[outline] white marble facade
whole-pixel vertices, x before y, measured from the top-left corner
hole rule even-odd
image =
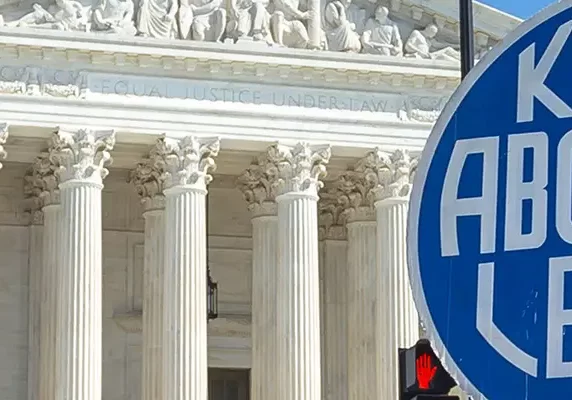
[[[94,4],[73,0],[34,3],[5,1],[0,6],[4,20],[0,32],[0,252],[0,298],[2,305],[0,332],[0,400],[219,400],[229,387],[236,391],[233,400],[393,400],[397,389],[396,349],[413,344],[419,335],[417,315],[409,291],[405,257],[405,225],[411,178],[428,134],[460,78],[455,36],[458,29],[452,0],[330,1],[298,0],[242,1],[102,0]],[[479,4],[475,7],[476,39],[481,55],[520,21]],[[219,288],[219,318],[206,323],[206,266],[207,254],[211,273]]]

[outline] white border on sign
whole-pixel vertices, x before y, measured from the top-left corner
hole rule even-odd
[[[468,75],[451,97],[438,119],[431,133],[423,150],[413,183],[412,188],[408,221],[407,237],[409,273],[413,295],[420,316],[427,330],[427,335],[444,367],[458,383],[461,388],[476,400],[482,400],[486,399],[479,391],[466,377],[449,354],[436,330],[422,289],[417,240],[419,215],[422,195],[426,181],[428,171],[435,150],[440,141],[442,136],[457,108],[474,85],[488,68],[509,48],[522,37],[542,23],[568,9],[572,8],[572,0],[565,0],[547,7],[530,19],[524,22],[504,38],[502,42],[486,54]]]

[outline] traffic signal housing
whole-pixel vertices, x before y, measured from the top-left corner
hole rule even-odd
[[[425,339],[420,339],[411,349],[399,349],[400,400],[459,400],[458,396],[448,396],[451,389],[456,386],[456,382],[443,367],[440,361],[435,354],[429,341]]]

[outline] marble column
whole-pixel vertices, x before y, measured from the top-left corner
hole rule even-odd
[[[398,348],[405,348],[413,346],[419,338],[419,319],[411,291],[407,266],[406,227],[408,204],[411,187],[411,172],[414,162],[406,151],[396,151],[390,154],[377,149],[368,155],[370,163],[369,177],[377,181],[374,189],[377,226],[377,258],[379,275],[377,291],[380,295],[379,318],[376,324],[376,336],[384,338],[384,347],[378,354],[378,368],[382,368],[387,372],[381,378],[381,391],[379,399],[390,400],[397,398],[399,391],[398,358]]]
[[[347,262],[348,266],[348,321],[348,365],[349,399],[372,400],[378,400],[378,384],[381,375],[386,373],[386,369],[379,369],[376,363],[376,355],[380,350],[382,344],[381,337],[376,335],[375,326],[378,319],[378,301],[379,295],[376,284],[378,277],[376,253],[377,246],[375,213],[372,202],[371,191],[372,185],[366,179],[366,175],[360,171],[358,162],[358,171],[353,170],[342,174],[338,181],[341,202],[344,206],[344,213],[347,228],[348,244]]]
[[[214,158],[219,152],[219,140],[215,138],[204,138],[188,137],[178,140],[165,137],[158,141],[156,148],[157,153],[162,159],[166,169],[165,194],[165,234],[164,308],[165,316],[163,376],[163,399],[176,400],[208,400],[207,327],[206,204],[207,186],[213,178],[208,173],[215,165]]]
[[[252,239],[253,243],[252,276],[252,356],[250,400],[263,400],[275,398],[277,390],[276,362],[277,352],[276,327],[277,312],[276,303],[277,277],[277,247],[278,227],[277,210],[274,191],[271,187],[265,169],[267,159],[263,155],[245,171],[239,178],[238,185],[244,195],[249,210],[252,214]]]
[[[164,170],[161,160],[157,159],[156,154],[151,153],[150,157],[138,164],[131,177],[132,182],[141,198],[144,209],[143,216],[145,221],[144,238],[143,308],[142,325],[142,400],[159,400],[163,398],[163,333],[165,328],[164,321],[164,252],[165,224],[164,217],[165,199],[163,194],[164,186],[163,174]]]
[[[317,209],[318,191],[322,185],[319,179],[325,175],[325,166],[330,160],[330,146],[311,146],[303,143],[293,146],[274,145],[269,150],[269,159],[272,161],[267,171],[277,191],[278,215],[278,270],[277,307],[279,311],[277,321],[278,351],[277,362],[278,389],[277,400],[321,400],[321,372],[320,329],[318,233]]]
[[[28,381],[28,400],[39,400],[40,374],[40,347],[41,333],[40,329],[41,319],[41,301],[42,259],[43,217],[40,211],[32,212],[29,230],[29,244],[28,249],[29,253],[28,274],[28,373],[27,377]]]
[[[38,278],[34,278],[35,283],[30,289],[39,293],[39,310],[41,315],[38,328],[39,338],[38,399],[45,400],[55,400],[57,350],[56,345],[57,310],[58,304],[57,299],[59,283],[58,271],[59,261],[60,212],[58,180],[56,176],[57,166],[49,159],[48,154],[41,154],[25,176],[26,194],[32,202],[30,210],[34,222],[44,223],[40,237],[34,235],[33,247],[37,246],[36,242],[40,242],[42,247],[40,253],[39,264],[41,268]],[[37,248],[31,251],[37,252]],[[33,258],[37,255],[32,253]],[[41,282],[38,286],[37,281]]]
[[[322,344],[322,400],[348,400],[348,326],[347,281],[348,275],[346,229],[344,225],[343,203],[340,201],[343,194],[334,187],[327,187],[320,193],[319,210],[319,218],[321,245],[320,265],[322,284],[321,300]]]
[[[57,365],[56,398],[68,400],[101,400],[102,394],[102,209],[101,194],[104,178],[109,174],[105,166],[111,159],[110,152],[115,144],[115,135],[113,131],[67,130],[61,128],[53,135],[50,157],[60,167],[58,172],[61,203],[61,222],[59,257],[60,262],[57,307],[58,318],[56,330],[58,350]]]

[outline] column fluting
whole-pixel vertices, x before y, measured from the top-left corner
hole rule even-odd
[[[321,278],[321,306],[322,347],[322,400],[348,400],[348,294],[347,231],[344,225],[345,218],[343,200],[345,194],[338,189],[338,181],[329,184],[320,192],[319,211],[319,218],[321,246],[320,270]]]
[[[54,134],[50,156],[59,166],[61,209],[59,258],[60,266],[59,275],[58,313],[56,329],[58,351],[56,394],[56,399],[75,400],[101,400],[102,386],[102,209],[101,194],[104,179],[109,172],[103,167],[111,158],[109,152],[113,147],[115,136],[113,131],[69,130],[60,129]]]
[[[207,172],[215,166],[213,157],[219,153],[219,139],[187,137],[179,140],[164,137],[157,143],[157,154],[161,156],[166,167],[165,198],[165,241],[164,310],[165,314],[164,351],[164,365],[163,398],[171,400],[208,400],[207,325],[206,206],[207,185],[213,179]]]
[[[256,400],[263,400],[275,398],[277,391],[276,361],[277,353],[276,321],[277,315],[276,297],[277,283],[277,246],[278,228],[277,209],[274,192],[268,183],[268,177],[265,171],[266,161],[263,157],[256,161],[239,177],[238,186],[242,191],[249,210],[252,214],[252,240],[253,244],[252,265],[252,335],[251,399]]]
[[[325,167],[330,157],[330,146],[313,147],[306,144],[299,144],[293,147],[277,145],[270,148],[269,153],[272,164],[267,170],[277,188],[278,218],[278,268],[277,307],[279,311],[277,319],[278,352],[277,375],[279,380],[277,400],[321,400],[321,363],[318,232],[317,209],[318,191],[321,186],[319,178],[325,174]]]
[[[141,162],[133,172],[131,179],[140,197],[144,208],[143,215],[145,221],[144,234],[143,312],[142,319],[142,372],[141,379],[143,400],[161,400],[163,396],[163,335],[165,330],[164,317],[164,263],[165,217],[164,213],[165,201],[163,194],[164,184],[163,175],[165,171],[160,160],[151,152],[150,157]]]

